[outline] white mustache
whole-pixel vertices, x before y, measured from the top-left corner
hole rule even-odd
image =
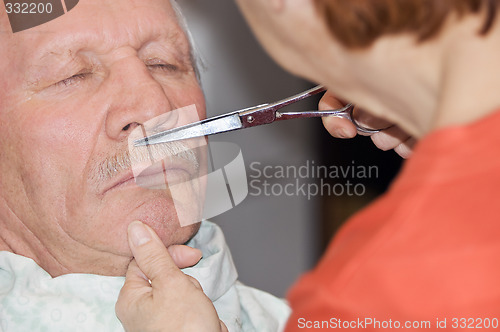
[[[126,150],[120,153],[118,153],[107,158],[98,164],[93,174],[100,182],[109,180],[122,172],[131,169],[134,165],[138,165],[142,163],[149,163],[153,164],[161,160],[171,161],[175,158],[181,158],[191,163],[197,171],[199,168],[199,164],[198,157],[192,149],[182,142],[179,141],[169,142],[170,143],[157,144],[145,146],[135,147],[130,151]]]

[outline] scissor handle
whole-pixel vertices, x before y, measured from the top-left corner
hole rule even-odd
[[[238,112],[242,123],[243,128],[258,126],[274,122],[278,113],[277,111],[282,108],[302,100],[319,93],[326,91],[325,87],[319,85],[297,94],[278,101],[276,102],[263,104],[255,107],[251,107]]]
[[[345,118],[351,121],[355,126],[358,131],[362,133],[371,134],[377,133],[388,128],[378,129],[374,129],[365,127],[359,124],[355,119],[353,115],[354,107],[356,107],[352,104],[348,104],[340,109],[328,110],[319,110],[300,112],[284,112],[276,111],[276,121],[280,120],[284,120],[300,118],[319,117],[329,116],[333,116]]]
[[[355,120],[353,115],[354,105],[350,103],[339,109],[321,111],[317,110],[313,111],[297,112],[286,112],[279,111],[279,109],[307,98],[313,95],[326,91],[324,86],[318,85],[308,90],[273,103],[265,104],[249,109],[239,113],[243,128],[246,128],[271,123],[275,121],[299,118],[331,116],[343,117],[351,121],[359,132],[369,134],[377,133],[387,128],[379,129],[374,129],[365,127],[361,125]]]
[[[337,116],[345,118],[351,121],[355,126],[358,132],[369,134],[374,134],[379,132],[383,130],[388,128],[378,129],[374,129],[365,127],[361,125],[355,120],[353,112],[354,112],[355,105],[353,104],[347,104],[348,108],[344,112],[340,112],[336,115],[333,116]]]

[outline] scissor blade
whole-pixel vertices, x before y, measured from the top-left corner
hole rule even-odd
[[[172,129],[154,134],[150,136],[140,139],[134,141],[134,146],[140,146],[164,143],[185,139],[193,138],[215,134],[239,129],[243,128],[241,120],[238,113],[236,113],[211,118]]]

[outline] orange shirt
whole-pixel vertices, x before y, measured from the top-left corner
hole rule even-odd
[[[466,327],[500,326],[500,112],[467,126],[442,129],[429,135],[419,143],[388,192],[369,207],[347,222],[331,242],[327,251],[316,268],[301,278],[288,295],[293,311],[285,331],[301,331],[316,327],[318,331],[345,327],[354,330],[390,330],[399,327],[418,327],[422,330],[454,330]]]

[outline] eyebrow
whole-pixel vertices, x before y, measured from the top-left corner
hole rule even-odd
[[[98,39],[94,36],[90,38],[77,38],[75,42],[74,36],[66,36],[66,38],[54,40],[51,41],[38,52],[34,52],[33,60],[38,61],[46,59],[54,58],[77,59],[74,55],[78,50],[88,48],[93,44],[112,49],[113,45],[105,39]],[[140,46],[128,45],[139,51],[151,44],[156,44],[160,46],[160,49],[171,50],[172,48],[176,50],[177,55],[193,58],[194,48],[187,34],[183,31],[175,31],[167,34],[160,33],[156,33],[140,42]],[[191,58],[190,62],[194,65],[194,63]]]
[[[69,48],[65,49],[61,48],[46,50],[50,47],[46,47],[39,52],[36,52],[27,63],[28,63],[25,73],[26,73],[26,86],[33,88],[39,86],[40,82],[44,78],[43,71],[50,68],[57,70],[65,66],[67,66],[78,60],[78,58],[74,56],[73,50]],[[58,65],[54,67],[55,60],[60,60],[56,62]]]
[[[29,79],[28,86],[35,87],[39,85],[43,75],[40,75],[40,68],[61,68],[81,59],[80,57],[76,56],[81,49],[96,49],[98,53],[101,46],[105,51],[114,49],[112,36],[106,35],[91,35],[89,38],[87,33],[80,35],[66,35],[61,38],[53,38],[45,42],[43,47],[34,51],[28,63],[27,75]],[[184,63],[191,66],[197,76],[199,75],[196,58],[192,44],[185,32],[181,29],[176,31],[155,31],[147,37],[143,36],[142,40],[137,40],[137,45],[131,44],[127,44],[139,52],[142,50],[147,50],[150,46],[163,52],[170,52],[174,49],[173,55]]]
[[[39,59],[43,59],[50,56],[61,56],[65,54],[63,53],[67,53],[72,56],[72,51],[69,49],[66,50],[62,52],[57,52],[52,50],[44,53],[39,57]]]
[[[55,38],[51,36],[43,38],[41,41],[42,46],[37,50],[33,51],[33,60],[42,60],[49,57],[57,56],[72,55],[71,45],[76,44],[74,37],[69,36],[56,36]]]

